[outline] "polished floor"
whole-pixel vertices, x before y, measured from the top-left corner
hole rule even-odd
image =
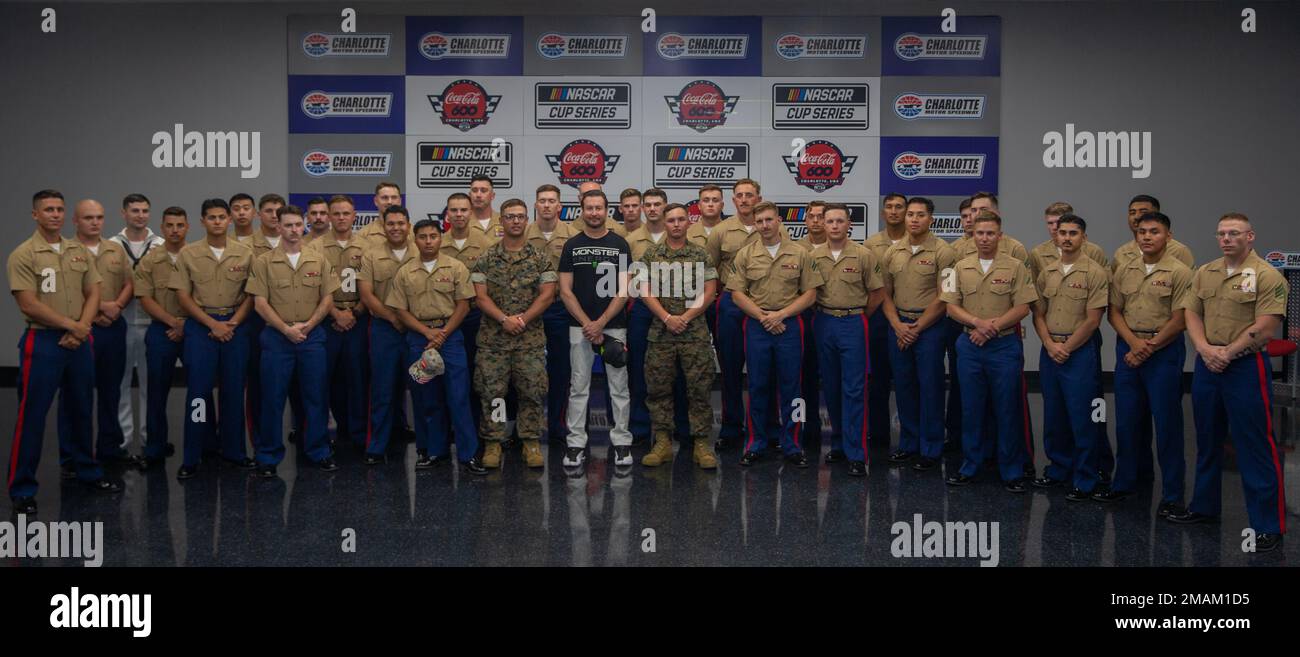
[[[723,452],[723,466],[715,474],[698,470],[683,450],[670,466],[614,468],[606,431],[594,430],[586,472],[572,477],[561,466],[562,448],[549,447],[545,470],[527,470],[517,452],[508,455],[503,468],[485,477],[470,476],[452,467],[416,472],[414,444],[396,445],[388,465],[366,467],[351,449],[339,450],[340,471],[330,474],[295,466],[300,457],[290,452],[276,479],[262,480],[245,472],[205,465],[198,478],[177,482],[178,458],[170,459],[164,472],[109,471],[125,488],[118,496],[101,496],[59,479],[52,421],[47,424],[38,498],[41,520],[104,522],[105,566],[480,565],[541,566],[760,565],[825,566],[971,566],[973,558],[895,558],[891,552],[894,522],[912,522],[916,513],[926,521],[998,522],[999,566],[1211,566],[1300,564],[1300,537],[1292,535],[1282,551],[1254,556],[1241,551],[1241,532],[1247,525],[1240,480],[1229,450],[1221,523],[1179,527],[1154,517],[1159,494],[1143,483],[1135,497],[1115,506],[1066,501],[1062,488],[1013,496],[988,473],[968,488],[946,487],[941,470],[923,473],[888,466],[885,445],[872,447],[869,477],[849,478],[842,464],[797,470],[772,457],[748,470],[737,467],[738,451]],[[1300,433],[1300,416],[1294,407],[1278,404],[1275,422],[1285,456],[1288,524],[1299,527],[1300,471],[1293,453]],[[1190,496],[1195,453],[1190,401],[1185,395],[1187,490]],[[7,390],[0,394],[0,426],[12,427],[16,396]],[[603,399],[593,394],[594,425],[603,424]],[[1041,397],[1030,394],[1035,421],[1041,420]],[[11,518],[10,500],[0,495],[0,517]],[[172,394],[173,418],[181,418],[180,394]],[[24,559],[22,565],[54,565],[65,561]],[[958,455],[948,455],[946,467],[956,469]],[[825,454],[828,444],[809,450]],[[638,462],[646,447],[634,448]]]

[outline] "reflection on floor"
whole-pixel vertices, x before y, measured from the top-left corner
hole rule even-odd
[[[1241,533],[1247,524],[1240,479],[1229,449],[1223,484],[1223,517],[1218,525],[1175,526],[1154,517],[1160,491],[1141,483],[1137,496],[1115,506],[1066,501],[1062,488],[1019,495],[1007,493],[988,470],[976,484],[957,490],[944,485],[942,470],[923,473],[887,466],[888,445],[872,446],[869,477],[849,478],[842,463],[827,467],[821,460],[829,444],[809,446],[818,456],[812,468],[797,471],[773,457],[747,470],[737,466],[739,451],[722,452],[723,467],[715,473],[701,472],[691,461],[687,445],[670,466],[614,468],[606,431],[593,430],[590,459],[583,473],[571,477],[561,466],[562,446],[546,446],[546,469],[528,471],[517,451],[508,453],[503,468],[486,477],[469,476],[451,466],[416,473],[413,443],[396,445],[387,465],[366,467],[352,448],[339,449],[340,472],[328,474],[295,465],[304,461],[291,450],[276,479],[265,480],[231,469],[206,464],[196,479],[177,482],[178,457],[153,473],[109,471],[125,488],[119,496],[98,496],[59,478],[54,423],[49,421],[40,471],[39,519],[104,522],[105,565],[325,565],[832,565],[975,565],[977,558],[912,559],[892,555],[895,522],[912,523],[917,513],[926,521],[997,522],[1000,566],[1166,566],[1275,565],[1300,562],[1300,539],[1293,535],[1280,554],[1243,554]],[[1279,404],[1275,423],[1286,463],[1287,497],[1293,506],[1300,497],[1300,473],[1293,457],[1300,420],[1294,408]],[[1195,447],[1189,397],[1184,397],[1188,495],[1192,489]],[[0,397],[0,426],[11,427],[16,408],[13,394]],[[81,564],[79,560],[26,560],[23,565]],[[1031,393],[1032,417],[1041,422],[1041,397]],[[181,418],[181,394],[172,394],[173,418]],[[0,517],[11,518],[9,499],[0,499]],[[603,414],[603,399],[593,397],[593,413]],[[355,552],[342,549],[348,536],[355,536]],[[955,469],[960,456],[950,454],[944,467]],[[1287,524],[1300,526],[1292,505]],[[1044,464],[1039,436],[1038,471]],[[646,447],[633,449],[638,462]],[[177,422],[170,435],[182,435]]]

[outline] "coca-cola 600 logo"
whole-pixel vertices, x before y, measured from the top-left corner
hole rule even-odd
[[[820,193],[843,183],[846,175],[851,172],[858,156],[847,156],[834,144],[825,140],[814,140],[806,144],[802,156],[797,158],[788,155],[782,156],[789,171],[795,178],[795,183]]]
[[[495,111],[501,99],[501,95],[489,95],[483,86],[474,80],[462,79],[451,82],[441,94],[432,94],[427,96],[435,112],[444,124],[466,132],[485,123]]]
[[[677,96],[665,96],[666,103],[679,124],[702,133],[712,128],[723,124],[734,109],[738,101],[739,96],[727,96],[717,83],[707,80],[696,80],[686,84]]]
[[[545,155],[548,163],[557,176],[561,184],[577,187],[584,182],[594,182],[604,185],[620,159],[620,154],[607,154],[601,146],[591,140],[577,139],[564,146],[559,154]]]

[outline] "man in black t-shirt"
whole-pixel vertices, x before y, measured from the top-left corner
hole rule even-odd
[[[613,340],[626,345],[626,323],[624,311],[628,294],[628,267],[631,256],[629,243],[606,228],[607,200],[600,190],[592,190],[581,195],[583,232],[569,239],[564,245],[558,267],[561,298],[570,315],[569,339],[571,372],[570,393],[566,421],[569,428],[564,467],[578,467],[584,464],[587,439],[585,424],[593,360],[597,349],[610,347]],[[610,437],[615,453],[615,466],[632,466],[631,435],[628,429],[630,400],[625,358],[618,368],[605,361],[605,370],[610,392],[610,414],[614,424]]]

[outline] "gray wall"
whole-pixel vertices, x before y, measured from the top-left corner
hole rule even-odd
[[[1300,65],[1300,6],[1290,3],[868,2],[791,3],[780,0],[702,3],[678,0],[626,3],[571,1],[547,13],[635,15],[648,4],[661,14],[914,15],[952,6],[960,13],[1002,16],[1000,187],[1007,230],[1031,246],[1045,239],[1040,210],[1053,200],[1068,200],[1093,224],[1089,236],[1110,251],[1129,238],[1124,217],[1127,199],[1138,192],[1156,195],[1175,222],[1175,233],[1203,262],[1218,254],[1213,239],[1214,219],[1227,210],[1243,211],[1255,219],[1260,249],[1300,247],[1286,213],[1293,202],[1283,193],[1293,167],[1286,165],[1300,149],[1296,119],[1300,96],[1294,77]],[[355,1],[346,3],[196,4],[22,3],[0,5],[0,86],[10,91],[1,100],[0,138],[7,156],[0,160],[0,210],[10,223],[0,234],[0,252],[7,253],[32,233],[29,198],[36,189],[56,186],[71,199],[91,197],[105,201],[112,225],[121,227],[113,206],[126,192],[141,191],[153,198],[155,211],[174,203],[195,211],[200,198],[287,190],[286,17],[295,13],[336,13],[345,5],[359,9],[361,32],[368,13],[533,15],[539,11],[535,2],[393,4]],[[176,123],[191,129],[262,131],[262,171],[258,180],[242,180],[237,170],[153,169],[151,135]],[[1042,135],[1070,124],[1091,131],[1152,131],[1153,173],[1145,180],[1132,180],[1127,169],[1044,169]],[[20,319],[14,304],[0,303],[0,366],[16,366]],[[40,10],[47,5],[58,9],[58,34],[39,33]],[[1242,3],[1258,10],[1258,33],[1240,33]],[[1027,368],[1036,369],[1038,345],[1033,337],[1026,344]],[[1107,368],[1113,363],[1113,333],[1107,328]]]

